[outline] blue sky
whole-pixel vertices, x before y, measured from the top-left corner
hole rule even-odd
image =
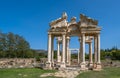
[[[105,49],[106,48],[110,48],[114,46],[118,46],[116,47],[120,48],[120,6],[120,0],[0,0],[0,30],[5,33],[10,32],[14,32],[12,33],[18,34],[24,37],[30,44],[32,49],[46,49],[47,51],[47,32],[49,28],[49,23],[53,20],[58,18],[61,16],[62,12],[67,12],[68,16],[68,20],[73,16],[77,16],[77,20],[79,20],[79,15],[82,13],[99,21],[99,26],[103,27],[102,28],[101,35],[101,48]],[[70,47],[71,48],[79,48],[79,45],[78,38],[71,38]],[[55,45],[56,47],[56,43],[55,41]]]

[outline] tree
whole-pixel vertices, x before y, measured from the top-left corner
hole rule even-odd
[[[16,34],[14,34],[11,32],[7,33],[7,34],[0,32],[0,57],[4,57],[2,56],[11,58],[18,57],[22,57],[29,58],[34,56],[33,50],[30,49],[30,45],[29,44],[23,37]]]

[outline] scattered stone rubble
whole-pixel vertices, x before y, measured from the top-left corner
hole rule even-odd
[[[24,58],[9,58],[11,59],[3,58],[5,59],[0,59],[0,68],[30,68],[34,67],[35,63],[35,59],[33,58],[26,59]]]
[[[113,60],[115,61],[110,60],[106,60],[102,62],[102,66],[103,68],[106,67],[120,67],[120,61],[115,60],[117,61]]]
[[[58,77],[63,78],[74,78],[82,72],[79,71],[67,70],[60,70],[60,71],[53,73],[46,73],[39,76],[41,77],[45,77],[54,76],[58,78]]]

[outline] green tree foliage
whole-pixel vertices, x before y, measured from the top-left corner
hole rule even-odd
[[[28,42],[21,36],[14,34],[10,32],[6,34],[1,32],[0,33],[0,59],[2,57],[3,58],[7,58],[5,57],[10,58],[18,57],[21,58],[27,58],[34,57],[34,55],[35,55],[33,50],[30,49],[30,46]]]
[[[114,47],[110,49],[104,49],[106,50],[101,49],[101,59],[103,60],[107,58],[114,60],[120,60],[120,50],[116,47]]]

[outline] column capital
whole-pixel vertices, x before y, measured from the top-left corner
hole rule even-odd
[[[48,35],[52,35],[52,33],[50,32],[48,32]]]
[[[50,33],[48,33],[48,35],[53,35]]]
[[[56,39],[59,44],[62,40],[62,37],[57,37]]]
[[[65,31],[64,33],[63,31],[62,35],[66,35]]]
[[[69,40],[70,40],[70,37],[69,36],[65,37]]]
[[[93,36],[96,37],[101,34],[99,33],[97,33]]]

